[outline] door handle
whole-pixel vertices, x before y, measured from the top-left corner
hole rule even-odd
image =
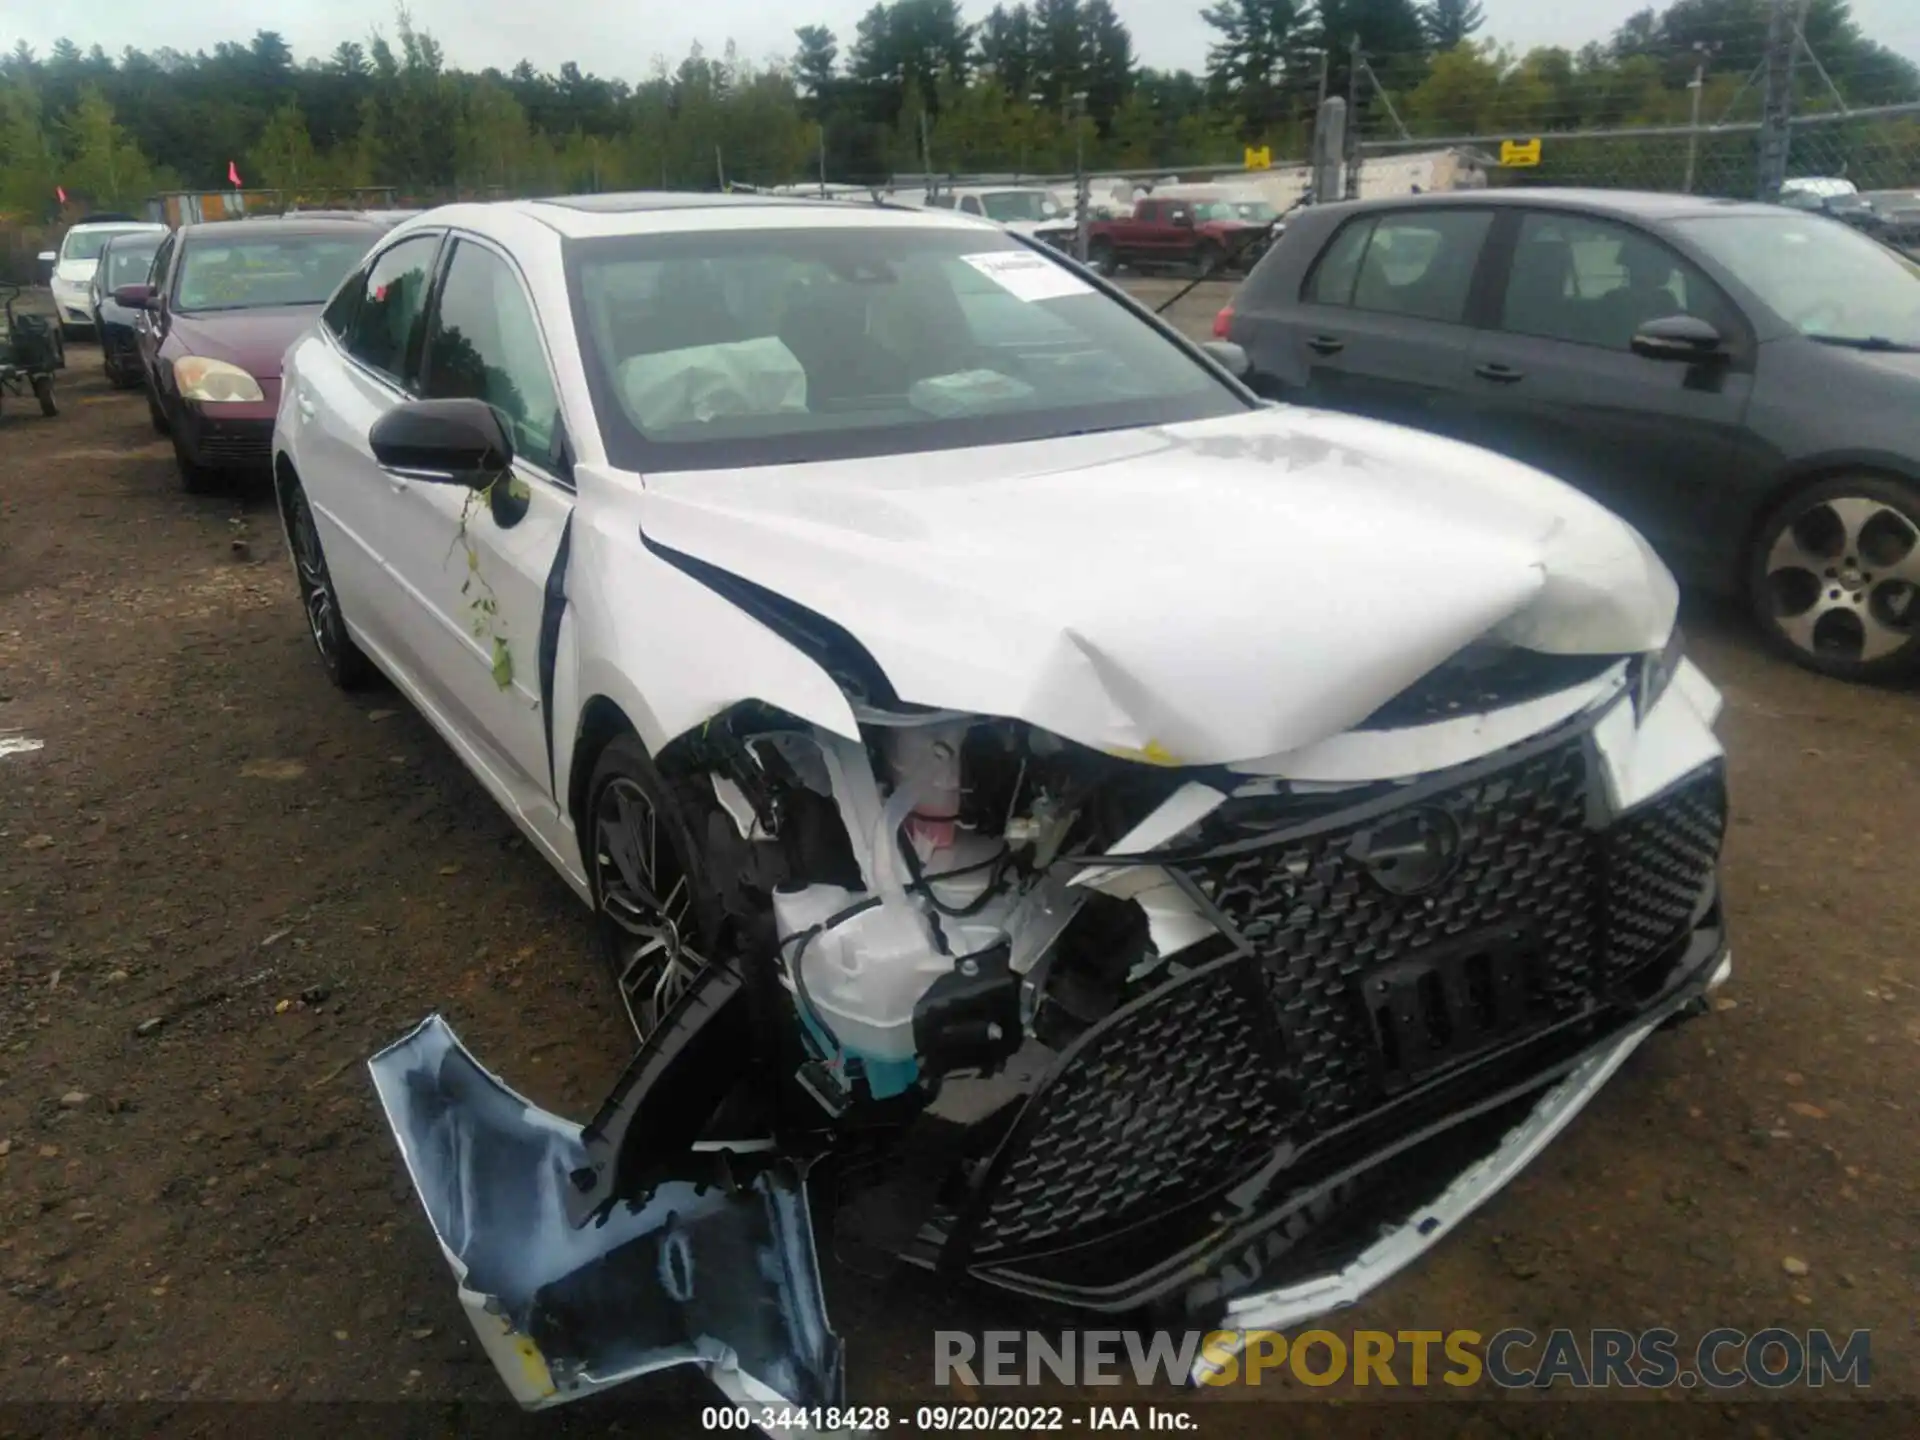
[[[1317,335],[1308,339],[1307,344],[1308,348],[1321,355],[1333,355],[1344,349],[1345,342],[1336,336],[1328,335]]]
[[[1504,384],[1511,384],[1524,378],[1524,372],[1510,366],[1495,361],[1477,365],[1474,372],[1477,376],[1492,382]]]
[[[296,405],[302,420],[311,420],[314,416],[316,407],[314,401],[306,391],[296,391]]]

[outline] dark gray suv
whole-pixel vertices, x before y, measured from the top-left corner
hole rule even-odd
[[[1518,190],[1415,196],[1302,210],[1221,315],[1215,332],[1248,351],[1254,388],[1271,397],[1385,418],[1470,442],[1532,463],[1592,494],[1639,528],[1686,584],[1746,599],[1771,642],[1814,670],[1853,679],[1881,679],[1920,668],[1920,263],[1824,216],[1757,204],[1602,191]]]

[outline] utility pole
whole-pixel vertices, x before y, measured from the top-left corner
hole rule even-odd
[[[1073,95],[1073,108],[1075,132],[1076,259],[1083,264],[1087,262],[1089,255],[1090,188],[1085,166],[1084,149],[1087,91]]]
[[[1362,129],[1359,99],[1362,53],[1360,37],[1356,31],[1351,40],[1347,123],[1348,127],[1345,185],[1345,199],[1358,199],[1360,180],[1360,138]]]
[[[1764,72],[1763,113],[1758,143],[1758,199],[1770,202],[1776,200],[1786,177],[1791,140],[1792,76],[1796,30],[1790,7],[1792,0],[1772,0]]]
[[[818,166],[821,195],[824,199],[828,193],[826,133],[824,119],[819,123],[818,134]]]
[[[921,146],[922,167],[928,194],[931,197],[935,190],[934,175],[930,143],[930,129],[927,111],[923,108],[919,111],[919,131]]]
[[[1697,56],[1695,73],[1688,87],[1691,92],[1691,114],[1683,193],[1692,194],[1695,181],[1700,119],[1706,73],[1708,62],[1718,48],[1717,44],[1697,43],[1693,46]]]
[[[723,194],[727,189],[727,185],[722,148],[717,142],[714,148],[716,167],[716,172],[719,189]]]

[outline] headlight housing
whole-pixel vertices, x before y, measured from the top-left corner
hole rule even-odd
[[[248,372],[228,362],[201,356],[188,356],[174,361],[174,376],[182,399],[210,403],[241,403],[262,401],[264,396],[258,381]]]
[[[1644,652],[1635,660],[1633,676],[1633,698],[1637,719],[1643,722],[1666,691],[1685,656],[1685,643],[1681,627],[1676,622],[1661,650]]]

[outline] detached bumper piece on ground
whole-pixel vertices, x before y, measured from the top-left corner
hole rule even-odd
[[[437,1015],[372,1060],[373,1078],[415,1186],[459,1285],[459,1297],[486,1352],[515,1398],[530,1409],[560,1403],[672,1366],[698,1364],[735,1403],[829,1404],[841,1392],[840,1345],[826,1325],[805,1194],[791,1165],[774,1163],[734,1187],[664,1183],[638,1204],[611,1204],[594,1223],[578,1226],[570,1213],[571,1176],[588,1163],[579,1127],[540,1111],[482,1068]]]
[[[821,1301],[801,1172],[829,1178],[835,1246],[1091,1311],[1183,1327],[1282,1327],[1352,1302],[1430,1249],[1550,1141],[1651,1032],[1692,1012],[1731,971],[1716,880],[1727,809],[1713,689],[1677,653],[1580,666],[1576,684],[1539,696],[1537,663],[1477,672],[1497,693],[1485,714],[1433,722],[1458,707],[1445,667],[1358,732],[1377,759],[1413,737],[1473,734],[1481,754],[1411,778],[1355,782],[1172,776],[1136,803],[1101,851],[1064,852],[1043,837],[1026,893],[994,903],[1008,854],[1025,839],[1023,787],[1049,795],[1045,745],[1017,749],[1019,779],[996,780],[993,748],[976,735],[874,741],[900,766],[896,790],[875,822],[876,787],[852,770],[864,747],[819,740],[828,759],[813,794],[834,796],[881,861],[867,900],[834,885],[816,906],[790,884],[774,891],[781,941],[704,964],[649,1034],[620,1083],[584,1131],[534,1109],[477,1066],[437,1018],[373,1061],[376,1083],[474,1323],[512,1391],[529,1405],[563,1400],[669,1364],[700,1363],[725,1393],[835,1404],[842,1374]],[[885,1054],[891,1033],[857,1016],[898,936],[848,930],[894,903],[885,842],[918,830],[950,858],[925,874],[903,840],[909,895],[935,904],[951,951],[921,968],[907,1057]],[[783,1097],[761,1110],[766,1137],[729,1145],[709,1137],[745,1072]],[[927,796],[961,794],[1003,818],[1008,846],[927,814]],[[913,757],[945,757],[945,781],[912,779]],[[1498,720],[1563,715],[1503,742]],[[991,866],[953,864],[970,845],[995,853]]]

